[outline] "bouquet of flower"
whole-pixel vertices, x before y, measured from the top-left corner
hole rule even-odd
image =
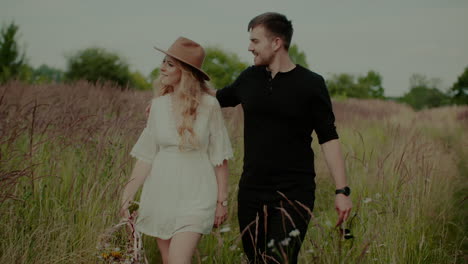
[[[136,209],[129,208],[131,212],[129,219],[123,219],[117,224],[105,230],[103,234],[99,236],[97,248],[98,252],[98,257],[102,263],[111,264],[148,264],[148,260],[145,256],[143,248],[141,235],[135,228],[135,223],[138,213]]]

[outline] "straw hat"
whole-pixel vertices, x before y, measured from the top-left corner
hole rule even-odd
[[[199,72],[200,72],[205,80],[210,80],[210,77],[201,69],[205,56],[205,52],[203,48],[197,43],[189,39],[183,37],[179,37],[170,47],[167,51],[161,49],[157,47],[153,47],[157,50],[160,51],[185,63],[191,66]]]

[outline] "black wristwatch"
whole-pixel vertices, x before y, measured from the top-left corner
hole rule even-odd
[[[345,196],[349,196],[351,193],[351,189],[347,186],[342,189],[337,189],[335,190],[335,194],[344,194]]]

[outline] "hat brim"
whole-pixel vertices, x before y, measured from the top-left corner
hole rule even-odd
[[[210,78],[207,73],[205,73],[202,69],[198,68],[192,64],[187,62],[186,61],[182,59],[177,56],[170,53],[155,46],[154,45],[154,49],[155,49],[166,54],[190,66],[196,70],[200,73],[201,73],[204,79],[208,81],[210,80]]]

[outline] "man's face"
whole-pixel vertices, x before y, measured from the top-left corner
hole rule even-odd
[[[254,56],[254,63],[256,66],[265,65],[269,65],[272,61],[274,56],[273,43],[273,38],[268,35],[268,32],[263,26],[259,25],[250,30],[250,43],[248,49]]]

